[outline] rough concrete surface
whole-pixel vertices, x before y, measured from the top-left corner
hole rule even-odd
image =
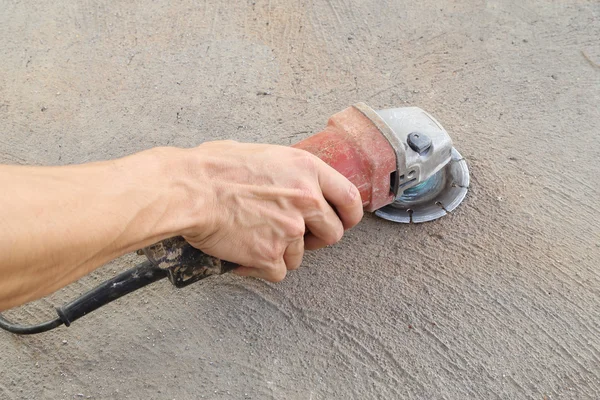
[[[368,216],[336,246],[307,255],[303,267],[278,285],[226,275],[179,290],[164,281],[124,298],[66,327],[40,336],[20,337],[0,332],[0,399],[199,399],[600,399],[600,217],[600,3],[593,1],[492,0],[438,1],[283,0],[110,2],[105,0],[34,2],[0,0],[0,163],[57,165],[113,158],[157,145],[192,146],[213,138],[291,144],[321,129],[330,115],[360,100],[376,108],[416,105],[428,110],[445,126],[471,167],[472,185],[465,203],[449,217],[422,225],[397,225]],[[129,254],[50,297],[6,313],[19,321],[40,321],[54,315],[52,309],[140,260]]]

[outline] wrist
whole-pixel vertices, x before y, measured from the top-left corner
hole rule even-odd
[[[208,225],[206,208],[209,200],[207,180],[199,159],[187,149],[171,147],[158,147],[136,154],[138,158],[134,162],[144,178],[134,184],[143,185],[153,192],[152,196],[154,205],[151,213],[154,217],[156,231],[150,233],[154,241],[158,241],[168,237],[184,235],[191,231],[197,231]]]
[[[163,147],[150,150],[155,152],[160,171],[160,181],[164,183],[165,192],[163,196],[167,206],[165,214],[170,222],[171,236],[185,236],[196,235],[200,232],[208,232],[213,224],[214,208],[210,178],[206,164],[207,160],[202,155],[200,148],[189,149],[169,147]]]

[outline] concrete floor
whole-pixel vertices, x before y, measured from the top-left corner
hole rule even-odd
[[[600,397],[600,105],[600,4],[596,1],[434,1],[287,0],[110,2],[105,0],[34,2],[0,0],[0,163],[57,165],[113,158],[157,145],[192,146],[213,138],[291,144],[321,129],[330,115],[360,100],[378,108],[417,105],[429,111],[446,127],[472,170],[472,188],[465,203],[452,215],[427,225],[394,225],[369,216],[334,247],[308,255],[303,267],[278,285],[226,275],[177,291],[165,281],[121,300],[67,327],[40,336],[18,337],[0,332],[0,399],[198,399],[596,399]],[[16,320],[39,321],[52,315],[53,308],[139,260],[132,254],[116,261],[50,297],[7,313]]]

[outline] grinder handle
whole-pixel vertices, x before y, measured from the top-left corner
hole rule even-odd
[[[161,269],[167,270],[169,279],[176,287],[182,287],[194,282],[212,275],[219,275],[233,270],[239,266],[238,264],[225,261],[207,254],[192,246],[182,236],[177,236],[162,241],[142,249],[143,253],[153,265]]]

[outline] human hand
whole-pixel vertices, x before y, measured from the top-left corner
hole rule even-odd
[[[213,256],[242,265],[234,272],[243,276],[252,276],[275,282],[282,280],[288,271],[300,267],[305,249],[312,250],[333,244],[340,240],[344,232],[358,223],[363,217],[362,201],[358,189],[342,175],[315,156],[303,150],[282,146],[238,143],[230,141],[206,142],[195,149],[189,149],[186,166],[188,191],[194,202],[193,211],[202,216],[183,233],[184,238],[195,247]]]

